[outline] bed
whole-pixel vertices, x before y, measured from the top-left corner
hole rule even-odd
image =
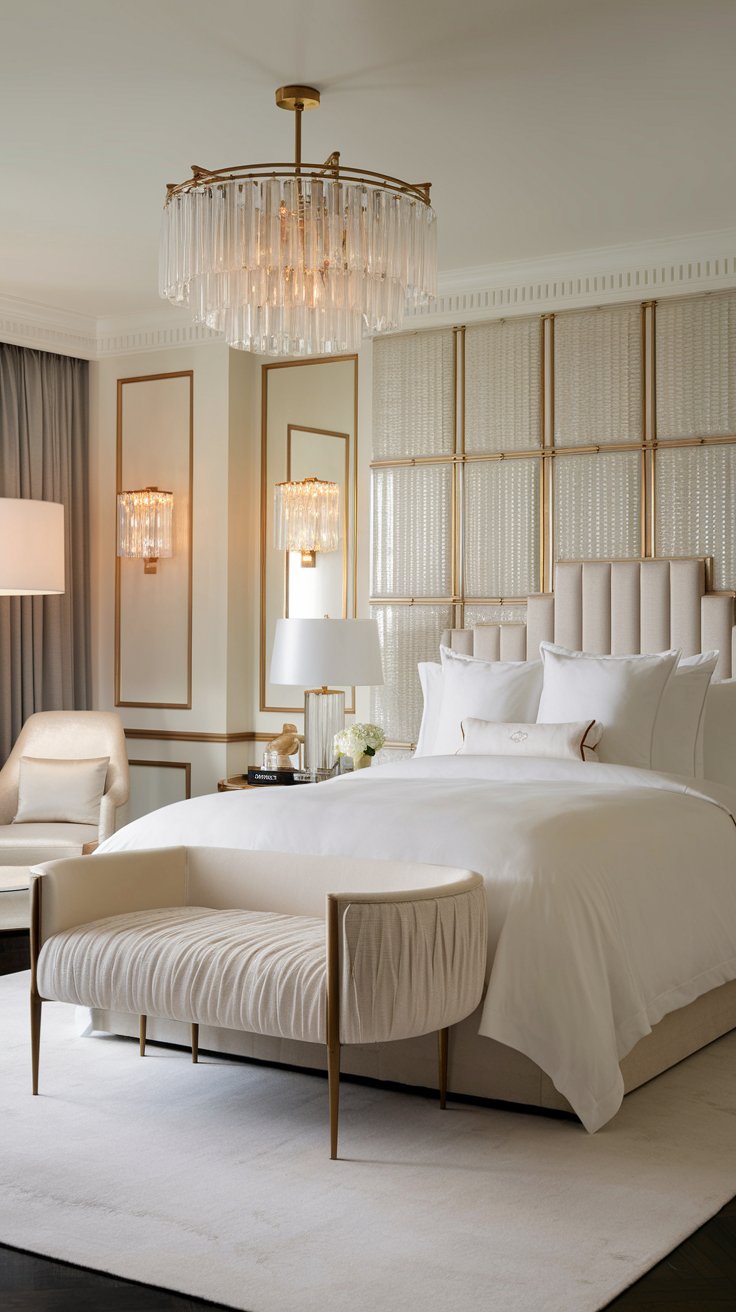
[[[732,681],[733,598],[706,593],[707,561],[656,561],[569,563],[557,567],[554,595],[529,599],[527,626],[484,626],[443,635],[454,651],[493,660],[532,661],[541,639],[596,653],[658,652],[674,646],[688,656],[716,647],[720,682],[710,688],[703,747],[706,778],[594,761],[432,754],[298,789],[201,797],[151,814],[121,830],[100,851],[188,844],[435,862],[472,868],[485,876],[489,919],[488,987],[481,1008],[452,1034],[449,1087],[455,1092],[574,1112],[591,1132],[614,1117],[625,1094],[736,1026],[736,774],[731,747],[736,719],[736,683]],[[435,1056],[430,1036],[410,1042],[355,1048],[348,1056],[345,1070],[386,1081],[432,1087]],[[324,1064],[321,1049],[223,1031],[202,1035],[202,1047],[303,1066]],[[135,1033],[136,1019],[93,1012],[89,1028]],[[152,1037],[187,1042],[174,1024],[162,1022]]]

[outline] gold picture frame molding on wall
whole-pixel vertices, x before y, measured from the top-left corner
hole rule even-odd
[[[188,473],[187,549],[188,553],[187,584],[187,697],[185,702],[139,701],[123,699],[121,695],[121,558],[115,554],[115,621],[114,644],[114,703],[115,707],[191,710],[192,706],[193,546],[193,384],[194,370],[182,370],[165,373],[160,373],[117,379],[116,479],[116,496],[122,489],[123,437],[123,389],[126,385],[182,378],[189,378]]]
[[[304,706],[272,706],[267,703],[266,650],[266,583],[268,484],[268,379],[271,371],[286,368],[303,368],[352,361],[354,370],[353,405],[353,478],[348,480],[353,507],[351,541],[353,557],[352,570],[352,595],[351,618],[356,616],[357,595],[358,534],[357,530],[358,510],[358,357],[355,353],[302,360],[286,360],[262,365],[261,410],[261,520],[260,543],[260,632],[259,655],[259,711],[264,712],[303,714]],[[288,427],[305,431],[322,432],[323,430],[306,425],[289,425]],[[355,714],[355,691],[353,687],[351,703],[345,707],[347,714]],[[348,461],[350,455],[348,440]]]
[[[183,770],[185,774],[185,800],[191,800],[191,780],[192,766],[191,762],[186,762],[162,760],[129,759],[128,763],[130,767],[143,767],[176,769]]]

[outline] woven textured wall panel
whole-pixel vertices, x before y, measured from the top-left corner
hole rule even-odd
[[[464,489],[464,553],[465,595],[469,597],[525,596],[539,588],[539,519],[540,459],[514,459],[466,465]]]
[[[453,612],[451,606],[393,606],[389,604],[372,606],[371,614],[377,620],[383,657],[384,684],[371,689],[371,719],[383,727],[393,741],[416,742],[421,721],[423,701],[417,666],[418,661],[437,661],[439,657],[439,643],[443,630],[452,626]]]
[[[373,555],[372,596],[435,597],[451,595],[451,503],[452,469],[450,465],[428,465],[413,467],[380,468],[373,471],[372,488]]]
[[[717,590],[736,588],[736,448],[731,445],[658,450],[656,454],[656,552],[663,556],[711,556],[714,560],[713,588]]]
[[[373,459],[387,459],[452,453],[454,444],[453,333],[450,329],[375,340],[373,346]]]
[[[656,311],[656,359],[657,435],[661,440],[703,436],[724,436],[736,433],[736,292],[672,302],[659,301]]]
[[[465,444],[467,452],[504,451],[530,449],[540,445],[541,351],[541,328],[539,318],[502,321],[468,328],[465,337],[465,367],[466,389],[465,414]]]
[[[640,441],[642,430],[642,353],[640,309],[637,305],[562,314],[555,319],[554,331],[555,351],[555,443],[562,446],[573,446]]]
[[[639,557],[641,549],[641,458],[638,451],[569,456],[557,458],[554,463],[554,513],[555,555],[558,560],[610,559]]]

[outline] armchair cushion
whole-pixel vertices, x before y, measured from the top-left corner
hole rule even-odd
[[[97,826],[65,823],[25,823],[0,826],[0,860],[3,866],[32,866],[42,862],[82,855],[82,846],[97,839]]]
[[[99,827],[100,807],[110,760],[109,756],[86,759],[59,759],[22,756],[19,763],[18,805],[13,824],[60,822]]]

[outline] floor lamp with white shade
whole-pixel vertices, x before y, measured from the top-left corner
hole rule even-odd
[[[329,688],[330,684],[350,686],[378,685],[384,682],[377,622],[371,619],[325,619],[281,619],[277,621],[270,672],[271,683],[305,686],[305,746],[306,768],[310,773],[331,772],[336,760],[334,736],[345,727],[345,692],[340,688]]]
[[[58,503],[30,499],[0,498],[0,595],[11,596],[60,594],[65,591],[64,541],[64,506]]]

